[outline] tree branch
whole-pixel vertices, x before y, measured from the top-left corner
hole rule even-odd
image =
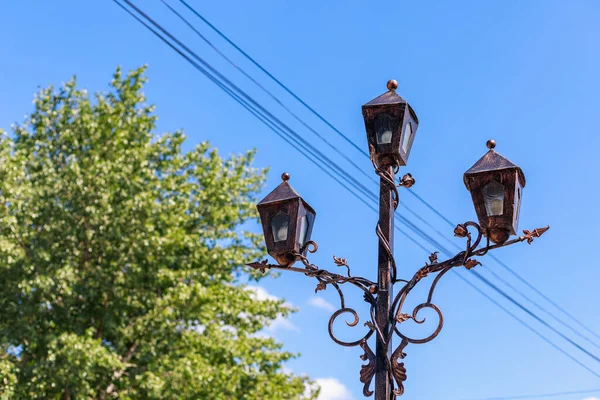
[[[133,356],[137,347],[137,343],[138,342],[134,341],[127,351],[125,355],[121,358],[121,362],[125,364],[125,367],[118,371],[114,371],[112,377],[111,382],[103,392],[99,394],[99,399],[102,400],[106,398],[106,395],[110,395],[114,391],[115,387],[115,381],[118,381],[126,371],[129,362]]]

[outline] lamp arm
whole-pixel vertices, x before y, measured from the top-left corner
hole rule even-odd
[[[427,343],[437,337],[442,330],[444,321],[442,312],[432,301],[433,295],[439,281],[447,272],[456,267],[464,266],[469,270],[482,263],[471,257],[486,255],[488,251],[526,241],[530,245],[536,237],[541,237],[550,227],[533,229],[533,231],[523,230],[524,235],[512,240],[503,243],[491,245],[488,237],[485,246],[478,248],[483,236],[482,228],[476,223],[469,221],[456,227],[454,231],[455,235],[467,239],[466,249],[453,257],[441,262],[437,261],[437,252],[432,253],[429,257],[429,263],[418,270],[410,280],[406,281],[394,299],[390,315],[391,327],[387,335],[387,343],[391,343],[394,332],[402,339],[401,343],[392,354],[390,375],[396,380],[397,389],[393,393],[398,396],[404,392],[403,382],[406,378],[406,370],[403,363],[397,360],[405,358],[404,348],[410,343],[415,344]],[[401,332],[398,325],[411,319],[416,323],[421,324],[425,323],[425,318],[419,319],[417,314],[424,309],[431,309],[438,315],[438,322],[434,331],[426,337],[417,339],[408,337]],[[430,287],[426,302],[417,305],[409,315],[402,312],[404,303],[409,293],[423,278],[433,273],[437,273]],[[469,227],[476,229],[476,237],[473,242]]]
[[[470,270],[481,263],[473,258],[485,255],[488,251],[525,241],[529,244],[536,238],[544,234],[549,228],[537,228],[532,231],[524,230],[524,235],[504,243],[491,245],[488,237],[485,246],[478,248],[484,236],[482,229],[477,223],[469,221],[456,227],[454,231],[455,235],[467,240],[465,250],[444,261],[438,262],[437,252],[430,254],[428,262],[416,272],[410,280],[394,279],[395,284],[403,284],[393,301],[389,317],[390,321],[389,331],[383,332],[376,322],[377,306],[376,298],[377,290],[376,283],[366,278],[352,276],[346,259],[333,256],[334,263],[339,267],[346,267],[347,271],[346,275],[334,273],[311,264],[307,257],[303,255],[307,249],[311,253],[316,252],[318,247],[315,242],[310,241],[305,244],[299,253],[293,254],[305,267],[283,266],[276,264],[269,264],[267,259],[245,264],[264,273],[271,269],[301,273],[318,281],[315,292],[326,289],[328,284],[334,287],[340,299],[340,308],[332,313],[328,325],[329,335],[335,343],[346,347],[359,346],[365,351],[361,358],[368,363],[361,366],[360,380],[364,385],[363,394],[368,397],[374,393],[369,388],[375,372],[375,355],[366,342],[375,332],[383,343],[390,344],[395,333],[403,340],[386,361],[390,372],[390,379],[396,382],[395,396],[400,396],[404,391],[403,383],[406,379],[406,370],[403,363],[398,360],[405,358],[404,348],[409,344],[421,344],[429,342],[439,335],[443,326],[443,313],[432,301],[437,284],[445,274],[453,268],[463,266]],[[342,284],[349,284],[358,288],[363,292],[363,298],[370,306],[370,320],[364,323],[369,330],[358,339],[353,341],[345,341],[338,338],[333,329],[336,319],[343,314],[351,314],[352,321],[345,321],[350,328],[359,324],[359,316],[355,309],[347,307],[345,297],[341,288]],[[418,315],[422,309],[431,309],[438,315],[438,323],[434,331],[424,338],[411,338],[401,332],[398,325],[411,319],[418,324],[424,324],[425,318],[419,319]],[[402,312],[405,300],[415,286],[429,274],[437,274],[430,286],[426,302],[417,305],[409,315]],[[469,228],[473,228],[477,234],[469,233]]]
[[[315,289],[315,293],[321,290],[325,290],[329,284],[334,287],[339,297],[340,303],[339,309],[331,315],[328,326],[329,333],[333,341],[344,346],[357,346],[369,339],[376,331],[381,338],[385,337],[384,333],[380,330],[375,322],[376,306],[376,300],[375,296],[377,285],[368,279],[361,277],[357,277],[351,276],[350,269],[345,259],[334,256],[334,261],[337,266],[347,268],[347,276],[328,271],[320,268],[309,262],[308,258],[302,254],[307,247],[310,253],[316,252],[318,246],[313,242],[307,242],[301,252],[295,254],[296,259],[303,263],[304,267],[284,266],[273,264],[269,264],[267,260],[245,264],[252,268],[264,272],[270,269],[279,270],[283,270],[300,273],[306,276],[317,279],[318,283]],[[370,304],[370,320],[364,324],[369,328],[368,332],[357,340],[353,341],[343,341],[336,336],[333,331],[333,326],[336,319],[343,314],[352,314],[353,321],[345,321],[348,326],[353,327],[357,325],[359,321],[359,317],[357,312],[353,308],[347,307],[344,294],[339,285],[349,284],[358,288],[363,292],[363,297],[366,302]]]

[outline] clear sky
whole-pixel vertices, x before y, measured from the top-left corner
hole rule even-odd
[[[553,229],[531,246],[524,244],[497,251],[497,257],[599,334],[600,328],[598,283],[600,276],[595,257],[598,225],[598,125],[600,81],[600,4],[596,1],[454,1],[450,2],[270,1],[189,1],[198,10],[361,147],[367,147],[360,106],[385,91],[385,82],[392,77],[399,81],[398,93],[407,99],[419,115],[420,125],[406,172],[411,172],[418,182],[413,189],[453,222],[475,219],[470,197],[462,182],[462,174],[486,151],[485,140],[495,138],[499,152],[523,168],[527,178],[520,218],[521,230],[550,225]],[[318,211],[313,237],[321,246],[311,261],[333,270],[332,255],[347,257],[354,273],[375,279],[377,241],[374,232],[377,216],[285,143],[109,0],[90,2],[56,0],[0,3],[0,127],[7,128],[32,109],[31,98],[37,87],[63,82],[75,73],[89,91],[104,90],[116,65],[129,69],[148,63],[148,99],[157,106],[160,131],[185,128],[190,146],[207,139],[224,154],[258,148],[256,165],[272,167],[265,194],[278,184],[281,172],[289,171],[293,187]],[[450,273],[440,284],[435,300],[445,314],[445,327],[438,339],[428,344],[408,347],[405,361],[408,372],[405,400],[453,400],[596,389],[600,389],[600,379],[571,361]],[[261,281],[261,294],[282,297],[301,310],[288,321],[276,323],[270,330],[291,351],[303,353],[287,367],[323,381],[327,388],[322,400],[361,399],[359,348],[341,348],[328,339],[327,323],[335,297],[331,289],[314,296],[315,282],[300,275],[284,274],[280,279]],[[253,86],[172,16],[158,0],[137,2],[212,63],[363,182],[370,183]],[[370,162],[268,80],[198,20],[193,20],[199,29],[278,96],[365,171],[372,172]],[[401,235],[396,235],[395,246],[400,276],[407,277],[424,264],[428,255]],[[490,295],[599,374],[600,364],[589,358],[490,291]],[[401,201],[451,238],[452,229],[407,194],[401,192]],[[488,258],[478,271],[495,283],[491,269],[537,301],[544,302]],[[600,355],[599,339],[571,324],[596,342],[596,346],[573,336],[593,352]],[[568,400],[591,399],[599,393],[552,397]],[[350,340],[363,330],[340,327],[342,336]],[[547,316],[499,282],[506,291],[550,321]],[[362,295],[349,291],[349,302],[361,306]],[[415,305],[425,299],[418,290],[409,303]],[[466,269],[456,270],[480,287]],[[564,317],[546,303],[542,303],[554,314]]]

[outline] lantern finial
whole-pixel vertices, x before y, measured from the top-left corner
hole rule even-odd
[[[392,79],[387,82],[387,88],[389,91],[393,91],[397,89],[398,87],[398,83],[396,80]]]
[[[491,139],[486,142],[487,149],[488,147],[490,150],[495,148],[496,146],[496,141],[492,139]]]
[[[284,181],[288,181],[290,178],[290,174],[286,172],[285,172],[281,175],[281,179]]]

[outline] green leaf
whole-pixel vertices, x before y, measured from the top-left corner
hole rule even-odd
[[[36,93],[33,112],[9,134],[0,136],[0,399],[283,399],[302,398],[309,379],[284,372],[283,364],[294,356],[273,339],[255,335],[278,316],[292,312],[281,302],[255,300],[237,279],[248,268],[243,265],[265,255],[259,235],[242,231],[243,224],[256,220],[255,199],[267,171],[251,167],[255,151],[224,158],[206,142],[184,153],[184,132],[156,134],[154,107],[143,103],[144,67],[124,74],[117,68],[108,91],[91,96],[72,79],[59,88],[49,87]]]

